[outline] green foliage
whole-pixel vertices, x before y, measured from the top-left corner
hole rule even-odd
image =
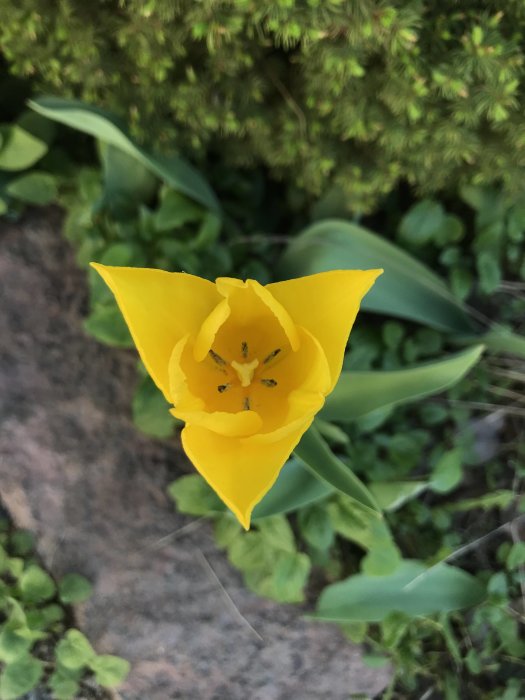
[[[474,605],[482,601],[485,596],[484,588],[480,582],[459,569],[442,564],[427,568],[419,562],[406,560],[399,564],[393,573],[386,575],[356,575],[325,588],[318,602],[317,615],[319,619],[343,622],[367,621],[368,622],[381,621],[394,612],[401,613],[410,617],[427,616],[440,612],[446,612]]]
[[[66,628],[67,605],[84,601],[91,594],[92,586],[86,579],[78,574],[66,574],[57,584],[34,560],[34,539],[29,532],[13,530],[7,525],[0,527],[0,700],[15,700],[38,686],[52,689],[54,700],[71,700],[79,695],[81,681],[92,672],[99,684],[110,687],[122,682],[129,669],[129,662],[112,656],[97,656],[85,636],[79,630]]]
[[[132,0],[118,6],[98,0],[87,6],[72,0],[51,8],[45,0],[1,0],[0,46],[13,74],[31,77],[45,92],[73,95],[118,111],[131,122],[135,133],[163,147],[167,144],[199,159],[212,149],[232,167],[262,165],[278,176],[316,194],[338,192],[354,210],[368,210],[402,178],[426,193],[462,185],[501,182],[512,197],[523,192],[523,67],[525,16],[520,2],[474,0],[463,8],[454,0],[401,3],[391,0],[379,6],[372,0],[297,3],[275,0],[259,5],[239,0],[227,4]]]
[[[292,529],[284,515],[277,515],[258,520],[250,532],[244,533],[237,526],[226,533],[231,517],[228,513],[216,519],[216,530],[219,534],[218,539],[220,545],[226,548],[229,559],[243,574],[246,585],[260,595],[282,602],[295,603],[302,601],[311,566],[310,558],[304,553],[298,552]]]
[[[0,124],[0,216],[9,212],[19,211],[24,204],[44,205],[54,201],[57,196],[57,179],[55,174],[41,170],[28,172],[29,168],[42,161],[48,151],[54,135],[53,123],[32,112],[23,112],[14,124]]]

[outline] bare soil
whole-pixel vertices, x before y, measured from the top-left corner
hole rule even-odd
[[[74,570],[87,576],[95,585],[93,597],[77,610],[78,623],[100,653],[115,653],[132,661],[132,672],[119,692],[124,700],[346,700],[355,692],[377,697],[388,681],[388,669],[372,670],[363,665],[361,648],[349,644],[336,627],[305,621],[301,607],[279,605],[252,595],[213,543],[209,524],[203,520],[188,527],[192,519],[176,513],[165,491],[170,481],[191,469],[176,440],[163,442],[146,439],[131,425],[130,404],[135,381],[135,353],[104,347],[84,334],[81,321],[86,309],[85,273],[76,268],[72,252],[62,237],[59,212],[31,212],[15,225],[0,221],[0,494],[16,524],[37,533],[41,557],[55,576]]]

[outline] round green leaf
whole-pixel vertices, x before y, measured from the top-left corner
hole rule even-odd
[[[404,241],[415,246],[423,246],[429,243],[437,236],[444,225],[445,221],[445,212],[441,204],[432,200],[422,200],[411,208],[401,221],[399,232]]]
[[[6,192],[9,196],[27,203],[37,205],[46,205],[57,199],[57,192],[56,179],[52,174],[43,172],[30,172],[11,181],[6,188]]]
[[[8,664],[13,662],[20,657],[26,654],[32,645],[32,641],[24,634],[20,634],[20,628],[16,623],[8,622],[2,626],[0,634],[0,660]]]
[[[24,170],[32,166],[45,155],[48,150],[48,144],[52,137],[53,125],[48,121],[31,112],[27,112],[22,115],[18,122],[6,130],[0,150],[0,170],[15,171]]]
[[[101,342],[116,347],[133,347],[133,342],[129,331],[120,311],[116,304],[112,304],[96,306],[88,317],[84,322],[84,327],[87,332]]]
[[[95,674],[96,681],[102,686],[111,687],[117,686],[124,681],[130,670],[130,665],[128,661],[119,657],[111,655],[101,655],[94,658],[89,665],[91,669]]]
[[[89,598],[92,592],[92,585],[86,578],[78,574],[72,573],[64,576],[59,582],[58,588],[60,600],[66,604],[73,604],[82,602]]]
[[[57,661],[67,669],[76,669],[89,664],[95,655],[94,651],[86,637],[79,631],[74,629],[70,629],[56,647],[56,655]]]
[[[74,700],[79,690],[79,685],[75,680],[63,678],[58,674],[53,674],[50,678],[48,684],[53,693],[54,700]]]
[[[3,700],[16,700],[36,686],[43,674],[43,663],[29,655],[26,655],[7,665],[0,675],[0,698]]]
[[[438,461],[433,470],[431,479],[429,485],[432,490],[439,493],[447,493],[456,487],[460,482],[462,478],[462,472],[463,450],[460,448],[455,448],[444,453]]]
[[[24,600],[33,603],[37,603],[45,601],[51,598],[55,595],[55,584],[52,578],[42,569],[35,565],[30,565],[22,574],[19,582],[22,598]]]
[[[148,435],[159,438],[169,438],[173,433],[176,425],[176,421],[169,412],[169,406],[164,397],[149,376],[145,376],[140,382],[135,392],[132,403],[133,419],[136,426],[143,432]]]
[[[430,568],[419,562],[406,559],[391,575],[379,577],[359,574],[325,588],[319,599],[315,617],[323,620],[340,622],[357,621],[379,622],[394,611],[404,613],[411,617],[432,615],[436,613],[447,612],[475,605],[481,602],[485,596],[485,588],[478,580],[460,569],[443,564],[439,564]]]

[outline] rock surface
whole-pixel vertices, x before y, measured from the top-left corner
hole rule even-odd
[[[213,544],[208,523],[177,514],[166,496],[166,484],[190,468],[176,442],[151,441],[137,433],[130,420],[130,402],[135,380],[135,353],[105,348],[83,333],[81,320],[86,308],[85,274],[76,269],[71,251],[61,235],[59,215],[31,213],[19,224],[0,223],[0,475],[1,497],[17,524],[37,533],[41,556],[54,575],[74,570],[87,576],[95,585],[94,596],[78,611],[79,624],[100,653],[115,653],[132,661],[133,669],[120,694],[126,700],[318,700],[346,700],[354,693],[376,696],[388,682],[388,670],[372,670],[363,665],[360,649],[349,644],[335,627],[304,621],[300,608],[280,605],[258,598],[244,589],[238,575]]]

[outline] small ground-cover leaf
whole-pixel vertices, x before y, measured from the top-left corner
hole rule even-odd
[[[441,493],[447,493],[455,488],[460,482],[462,478],[462,472],[463,450],[459,447],[445,452],[438,461],[433,470],[429,485],[432,490]]]
[[[86,637],[78,630],[73,629],[69,629],[64,638],[60,640],[56,648],[56,655],[57,661],[67,669],[77,669],[89,664],[95,655],[94,651]]]
[[[51,598],[55,593],[56,588],[53,579],[42,569],[36,565],[30,565],[22,574],[19,583],[23,600],[32,603],[37,603],[45,601]]]
[[[130,665],[128,661],[119,657],[111,655],[101,655],[95,657],[90,661],[89,666],[95,674],[95,678],[98,683],[106,687],[113,687],[118,685],[124,681],[130,670]]]
[[[6,666],[0,675],[0,696],[1,700],[16,700],[31,690],[36,686],[43,674],[43,663],[29,655],[25,655]]]
[[[66,604],[74,604],[82,602],[89,598],[93,589],[92,584],[84,577],[78,574],[72,573],[65,575],[59,582],[58,588],[60,600]]]

